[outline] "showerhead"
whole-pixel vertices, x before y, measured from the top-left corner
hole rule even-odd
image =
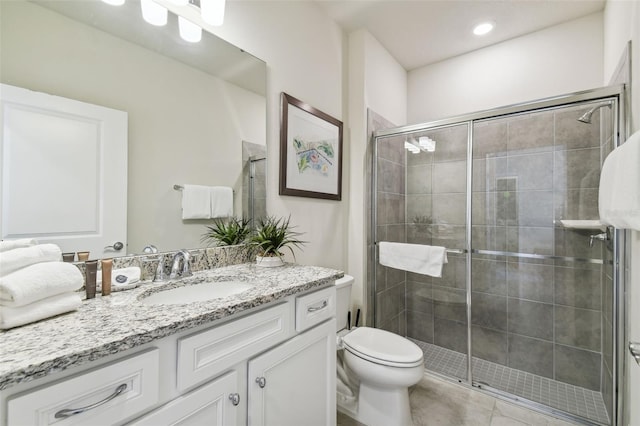
[[[606,106],[607,107],[611,108],[612,103],[613,102],[609,101],[608,102],[600,104],[595,106],[590,109],[577,119],[579,121],[583,123],[590,124],[593,113],[597,110]]]

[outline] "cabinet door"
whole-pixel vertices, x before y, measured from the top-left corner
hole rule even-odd
[[[332,426],[336,424],[335,379],[336,375],[335,358],[335,319],[332,319],[249,361],[248,370],[248,425],[253,426],[263,425],[268,426],[312,426],[321,425]]]
[[[192,425],[197,426],[205,425],[210,426],[233,426],[237,425],[238,411],[245,408],[247,403],[241,400],[245,398],[238,390],[237,371],[232,371],[219,378],[195,390],[172,401],[158,409],[134,421],[129,425],[142,426],[177,425],[184,426]]]

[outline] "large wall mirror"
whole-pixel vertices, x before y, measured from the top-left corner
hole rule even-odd
[[[210,221],[181,219],[181,194],[173,185],[193,184],[232,187],[234,191],[234,211],[236,216],[243,215],[243,140],[260,145],[266,144],[266,63],[205,31],[200,43],[190,43],[179,39],[176,15],[169,14],[169,23],[163,27],[153,27],[142,20],[139,1],[129,0],[123,6],[113,7],[99,0],[69,1],[17,1],[0,1],[0,79],[2,83],[123,111],[128,114],[127,218],[127,247],[115,256],[140,252],[150,243],[162,251],[203,246],[200,238]],[[61,191],[75,191],[71,180]],[[67,251],[84,249],[66,247]]]

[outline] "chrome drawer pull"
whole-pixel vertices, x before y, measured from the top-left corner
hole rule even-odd
[[[314,306],[308,307],[307,311],[311,313],[314,312],[321,310],[327,307],[328,305],[328,304],[327,300],[324,300],[321,305],[322,306]]]
[[[74,415],[80,414],[93,409],[106,403],[110,401],[118,396],[124,392],[127,388],[127,384],[121,384],[116,388],[115,392],[106,398],[100,401],[95,403],[88,406],[75,409],[64,409],[57,412],[54,416],[56,418],[65,418],[70,417]]]

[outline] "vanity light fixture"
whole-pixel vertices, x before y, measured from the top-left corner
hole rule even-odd
[[[150,24],[157,26],[163,26],[167,24],[168,16],[168,10],[163,6],[159,4],[152,0],[141,0],[141,7],[143,19]]]
[[[101,0],[105,3],[114,6],[120,6],[124,4],[125,2],[125,0]]]
[[[200,5],[202,17],[205,22],[213,26],[221,26],[224,20],[225,4],[225,0],[200,0]]]
[[[495,23],[489,21],[478,24],[474,27],[473,32],[475,35],[480,36],[485,35],[492,31],[495,27]]]
[[[178,16],[179,32],[182,39],[188,42],[197,43],[202,39],[202,28],[181,16]]]
[[[186,6],[188,3],[189,5],[189,0],[168,0],[172,3],[178,6]]]

